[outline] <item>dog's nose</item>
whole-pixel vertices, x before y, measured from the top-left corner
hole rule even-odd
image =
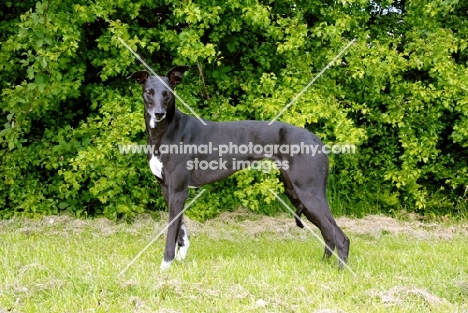
[[[158,121],[164,118],[165,117],[165,113],[155,113],[154,115],[156,120],[158,120]]]

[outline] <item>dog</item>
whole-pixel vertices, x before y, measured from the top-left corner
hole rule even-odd
[[[303,228],[300,217],[303,213],[309,221],[319,228],[326,244],[323,259],[330,257],[336,248],[339,259],[339,268],[342,268],[348,257],[350,241],[337,224],[331,213],[326,196],[326,190],[329,168],[328,155],[321,153],[312,156],[307,153],[282,153],[281,148],[294,143],[320,148],[324,145],[317,136],[305,129],[281,122],[276,122],[270,125],[264,121],[246,121],[216,122],[198,119],[183,113],[176,108],[175,103],[174,89],[181,81],[185,72],[189,70],[189,66],[176,66],[168,71],[166,76],[152,76],[146,71],[137,71],[129,77],[141,85],[145,109],[144,114],[147,136],[147,144],[155,147],[154,152],[148,152],[148,158],[150,169],[159,182],[169,210],[169,225],[161,270],[167,269],[175,258],[182,260],[186,257],[189,245],[187,233],[182,214],[189,187],[198,187],[224,179],[237,171],[239,162],[257,162],[266,158],[272,160],[280,171],[286,195],[296,208],[296,225]],[[161,151],[174,146],[191,148],[188,153],[170,153]],[[196,146],[212,147],[211,153],[196,151]],[[259,148],[268,147],[280,147],[267,154]]]

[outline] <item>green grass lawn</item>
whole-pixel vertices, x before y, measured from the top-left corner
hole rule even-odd
[[[337,220],[351,239],[350,266],[356,275],[347,270],[338,271],[336,258],[321,262],[323,248],[308,230],[295,227],[294,220],[284,215],[274,218],[239,212],[222,214],[220,218],[203,223],[187,220],[191,244],[187,259],[183,262],[175,262],[169,270],[161,273],[159,269],[164,245],[164,236],[160,237],[122,276],[117,275],[165,225],[166,215],[159,221],[147,215],[140,216],[133,224],[115,223],[104,219],[80,220],[65,216],[47,217],[41,220],[15,219],[0,222],[0,313],[13,312],[323,312],[468,312],[468,228],[466,223],[447,224],[423,223],[415,220],[404,222],[384,217],[371,217],[361,220],[342,218]]]

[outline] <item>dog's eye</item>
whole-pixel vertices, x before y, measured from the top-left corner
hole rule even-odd
[[[149,88],[148,90],[145,90],[145,94],[150,95],[152,94],[152,92]]]
[[[165,91],[164,90],[162,94],[164,98],[166,98],[170,95],[169,92]]]

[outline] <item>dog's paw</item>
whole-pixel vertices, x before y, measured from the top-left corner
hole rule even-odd
[[[176,258],[178,261],[182,261],[186,258],[189,246],[187,243],[185,246],[179,247],[178,252],[177,250]]]
[[[163,271],[165,271],[170,268],[172,261],[167,262],[163,260],[160,266],[160,270]]]

